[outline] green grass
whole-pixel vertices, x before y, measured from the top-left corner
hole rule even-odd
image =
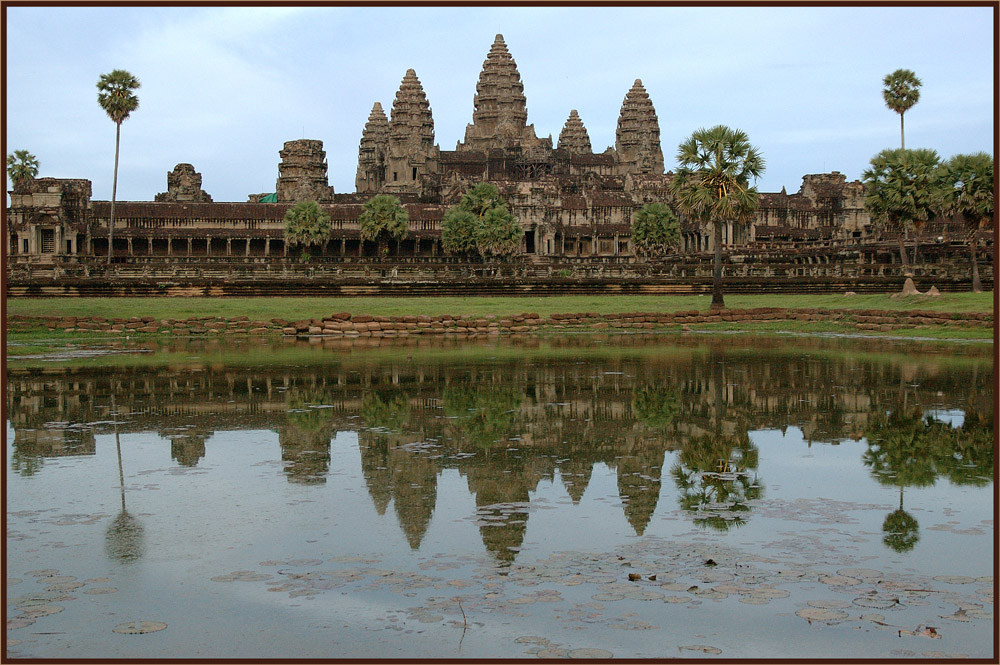
[[[152,316],[158,319],[182,319],[207,316],[227,318],[245,315],[251,319],[268,321],[273,318],[292,320],[315,318],[342,311],[379,316],[404,315],[442,315],[505,316],[534,311],[545,317],[553,313],[595,312],[602,314],[621,312],[671,312],[689,310],[708,311],[710,296],[625,296],[484,297],[314,298],[82,298],[7,299],[7,315],[50,316],[54,315],[119,317],[136,316]],[[947,293],[935,298],[926,297],[892,298],[887,294],[846,296],[838,295],[730,295],[725,298],[727,307],[740,309],[763,307],[845,309],[928,310],[947,312],[993,312],[993,292],[983,293]]]

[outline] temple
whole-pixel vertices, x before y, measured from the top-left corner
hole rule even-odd
[[[292,203],[315,199],[330,215],[334,234],[322,248],[309,250],[314,264],[375,258],[376,247],[361,238],[358,220],[363,203],[376,194],[395,194],[407,208],[410,221],[408,237],[390,248],[392,258],[435,261],[446,259],[439,235],[444,214],[470,186],[486,181],[496,184],[523,231],[521,259],[534,266],[594,265],[611,260],[617,265],[649,263],[636,255],[629,228],[633,213],[647,202],[670,202],[669,185],[673,173],[665,172],[660,123],[653,101],[639,78],[624,90],[613,146],[595,153],[583,118],[572,108],[554,144],[552,136],[541,137],[529,122],[527,101],[518,67],[501,34],[497,35],[485,58],[472,101],[472,117],[454,151],[437,146],[432,108],[415,69],[405,71],[387,117],[382,102],[375,101],[360,134],[354,193],[335,193],[329,182],[328,164],[322,141],[310,139],[287,141],[279,152],[279,173],[273,192],[250,194],[245,202],[216,202],[202,187],[202,177],[191,164],[179,164],[167,173],[167,189],[149,201],[116,201],[112,254],[117,262],[143,262],[152,273],[176,258],[196,258],[252,262],[256,271],[269,261],[297,260],[301,249],[285,244],[283,215]],[[726,223],[721,236],[725,251],[738,253],[853,247],[895,239],[874,226],[863,204],[863,185],[835,172],[805,175],[798,193],[761,193],[757,219],[751,224]],[[82,263],[108,256],[110,202],[92,200],[89,180],[39,178],[18,183],[11,193],[7,230],[10,264],[24,268],[54,263]],[[711,229],[681,218],[682,241],[673,257],[696,257],[714,250]],[[960,244],[965,239],[959,227],[937,219],[923,228],[921,238]],[[888,249],[876,260],[874,250],[857,261],[891,261]],[[992,248],[992,236],[984,232],[981,243]]]

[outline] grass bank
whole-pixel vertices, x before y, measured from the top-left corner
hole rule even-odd
[[[181,319],[212,316],[226,318],[246,316],[253,320],[268,320],[275,318],[290,320],[317,318],[340,311],[377,316],[456,315],[504,317],[526,312],[535,312],[545,317],[555,313],[590,312],[599,313],[709,311],[710,296],[628,296],[483,297],[341,298],[84,298],[7,299],[7,316],[102,316],[108,318],[139,316],[151,316],[157,319]],[[725,298],[727,307],[737,309],[766,307],[839,309],[924,310],[953,313],[993,312],[993,292],[981,293],[946,293],[936,297],[916,296],[893,298],[888,294],[830,295],[732,295]]]

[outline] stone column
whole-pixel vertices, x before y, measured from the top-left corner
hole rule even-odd
[[[226,243],[226,254],[227,256],[231,256],[231,238],[227,238]]]
[[[153,240],[151,237],[147,239],[148,241],[148,255],[152,256],[153,252]]]
[[[265,248],[264,255],[269,257],[270,253],[270,238],[266,238],[265,241]]]
[[[133,256],[133,242],[131,237],[127,238],[128,254],[129,256]]]
[[[189,237],[187,239],[187,256],[191,256],[193,252],[193,238]]]
[[[172,256],[172,238],[168,237],[167,254],[168,256]]]
[[[250,256],[251,246],[251,238],[248,237],[246,240],[245,254],[246,258]]]
[[[340,256],[343,257],[346,255],[346,237],[342,237],[340,240]]]

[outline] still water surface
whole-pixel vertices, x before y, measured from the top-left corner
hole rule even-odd
[[[354,344],[173,343],[30,367],[9,348],[6,465],[7,656],[41,658],[435,658],[617,657],[823,658],[989,657],[994,653],[993,372],[991,346],[829,339],[590,336],[515,341]]]

